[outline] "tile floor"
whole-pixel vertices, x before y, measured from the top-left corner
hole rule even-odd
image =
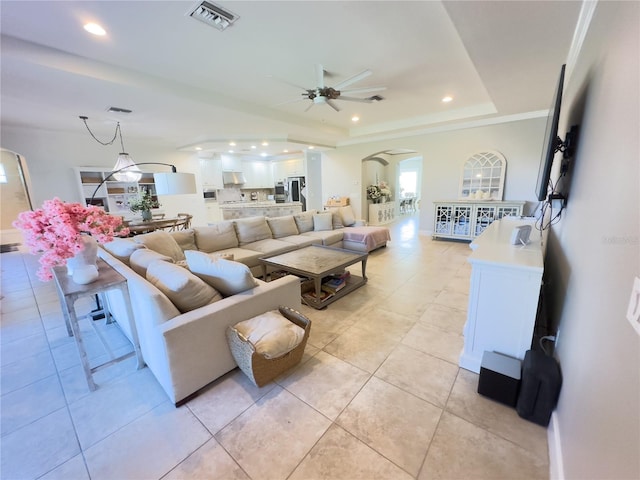
[[[256,389],[237,368],[209,386],[202,394],[178,409],[172,405],[147,368],[136,370],[133,358],[96,373],[97,391],[90,393],[86,387],[74,341],[68,337],[53,284],[40,282],[34,274],[38,264],[33,256],[17,252],[1,254],[1,471],[1,479],[280,479],[398,479],[549,478],[546,430],[517,416],[516,411],[476,394],[478,375],[457,367],[457,359],[462,346],[470,269],[468,244],[433,240],[418,234],[417,216],[409,215],[392,225],[392,240],[387,248],[372,253],[367,268],[370,283],[321,311],[302,307],[314,324],[302,364],[267,386]],[[101,333],[118,353],[131,348],[116,326],[87,320],[81,322],[93,364],[106,358],[97,334]],[[90,301],[80,306],[89,312]]]

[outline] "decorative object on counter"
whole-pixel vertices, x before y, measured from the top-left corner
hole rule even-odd
[[[346,206],[350,204],[350,200],[349,197],[332,196],[327,200],[326,207],[335,207]]]
[[[111,216],[98,207],[92,206],[84,207],[79,203],[66,203],[57,198],[43,202],[42,208],[20,213],[17,220],[13,222],[13,226],[21,230],[25,237],[25,242],[32,254],[43,253],[39,260],[41,266],[37,273],[38,277],[43,281],[47,281],[53,278],[51,267],[65,265],[69,259],[82,252],[86,245],[87,234],[97,242],[104,243],[112,241],[115,236],[127,236],[130,232],[123,224],[121,217]]]
[[[136,212],[140,211],[142,216],[143,221],[150,221],[152,218],[151,209],[161,207],[158,201],[152,198],[148,191],[144,190],[140,199],[136,201],[131,202],[129,206],[132,212]]]
[[[374,204],[380,203],[384,203],[392,199],[392,193],[386,181],[380,181],[379,183],[368,186],[366,190],[367,192],[367,198],[373,201]]]

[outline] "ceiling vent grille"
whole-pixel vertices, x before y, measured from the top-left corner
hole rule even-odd
[[[222,31],[228,27],[238,19],[238,16],[218,6],[206,1],[203,1],[196,4],[192,9],[187,12],[187,15],[192,17]]]

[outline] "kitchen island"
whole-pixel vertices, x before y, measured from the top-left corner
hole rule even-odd
[[[220,204],[223,219],[227,220],[257,216],[275,217],[289,215],[294,215],[302,212],[302,202],[296,202],[276,203],[275,201],[248,201],[244,202],[236,202]]]

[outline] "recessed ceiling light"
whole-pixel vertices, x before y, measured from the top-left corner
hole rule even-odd
[[[450,96],[446,96],[442,98],[442,102],[447,103],[452,101],[453,99],[454,98]]]
[[[232,141],[230,143],[229,141],[229,146],[236,146],[236,143]]]
[[[197,151],[201,151],[202,149],[202,147],[195,147],[196,152]]]
[[[228,153],[234,153],[234,151],[235,150],[232,149],[228,150]]]
[[[262,157],[265,157],[269,155],[265,152],[263,152],[259,155]]]
[[[102,36],[106,35],[106,32],[103,27],[95,23],[86,23],[83,28],[88,32],[94,35],[98,36]]]
[[[290,151],[288,149],[284,149],[283,152],[283,153],[287,153]]]
[[[352,122],[358,122],[360,119],[360,117],[356,115],[351,118]]]
[[[311,146],[308,147],[308,149],[314,149],[315,147],[311,145]]]
[[[260,145],[264,146],[268,146],[269,144],[269,143],[265,141]]]
[[[256,149],[257,148],[256,145],[251,145],[251,149]]]

